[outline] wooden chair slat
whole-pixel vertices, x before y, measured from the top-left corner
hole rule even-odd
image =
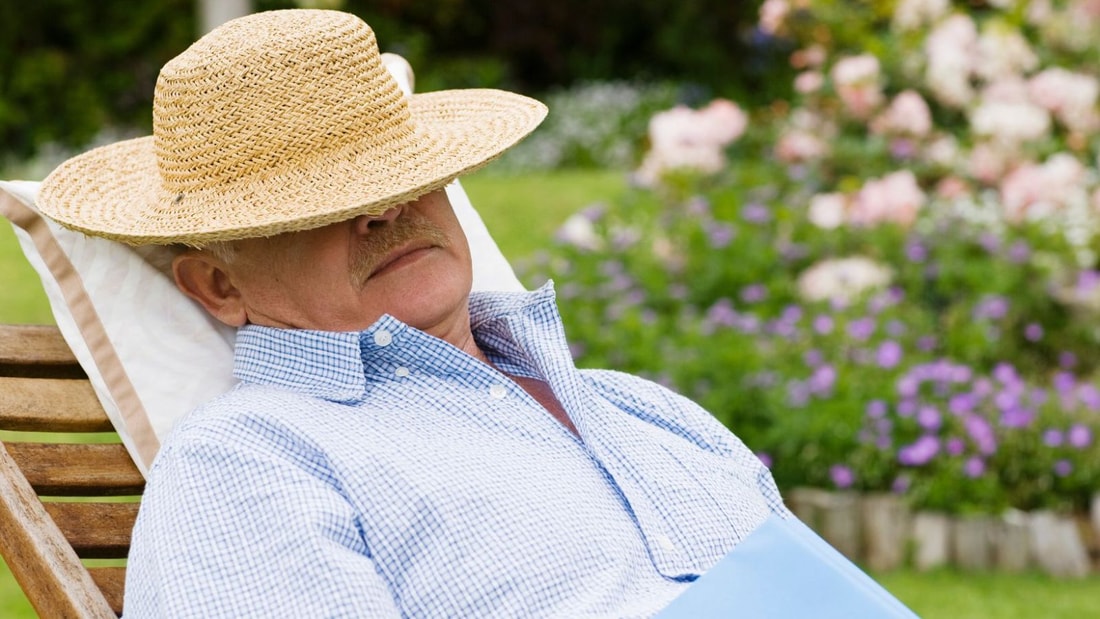
[[[80,558],[126,558],[129,549],[131,534],[139,507],[139,503],[47,502],[43,504],[48,514],[52,517],[58,528],[69,542]]]
[[[20,431],[87,432],[105,432],[114,429],[100,404],[90,383],[86,380],[15,377],[0,377],[0,429]]]
[[[40,495],[57,496],[79,496],[138,495],[144,490],[144,479],[122,444],[65,444],[10,442],[5,444],[12,458],[22,470],[29,483]]]
[[[122,616],[123,600],[126,567],[94,567],[89,569],[92,579],[102,592],[111,608],[117,615]]]
[[[26,593],[37,614],[42,617],[108,618],[116,615],[69,544],[4,447],[0,444],[0,532],[0,550],[15,578]]]
[[[56,326],[48,325],[5,325],[0,325],[0,375],[12,376],[53,377],[81,377],[85,375],[77,363],[75,357],[67,345]]]

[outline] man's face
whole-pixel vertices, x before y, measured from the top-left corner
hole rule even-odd
[[[448,330],[455,318],[465,319],[472,278],[470,253],[466,238],[443,190],[439,190],[373,218],[364,216],[316,229],[236,242],[233,257],[225,267],[230,284],[238,291],[245,322],[275,327],[337,331],[363,330],[385,313],[429,333]]]

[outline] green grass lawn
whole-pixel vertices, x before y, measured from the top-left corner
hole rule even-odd
[[[1100,615],[1100,576],[1078,581],[1058,581],[1035,574],[1015,575],[971,574],[943,571],[922,574],[908,571],[878,575],[879,581],[925,619],[1017,619],[1039,617],[1046,619],[1076,618]],[[608,172],[562,172],[511,177],[482,173],[463,180],[471,200],[478,208],[505,255],[514,261],[548,245],[556,228],[573,212],[594,202],[609,200],[626,190],[623,174]],[[35,274],[22,257],[10,227],[0,223],[0,322],[13,323],[51,322],[52,318]],[[0,617],[16,619],[35,616],[6,566],[0,563]]]

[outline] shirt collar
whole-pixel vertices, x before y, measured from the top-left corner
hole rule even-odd
[[[368,389],[366,358],[375,358],[415,343],[416,339],[432,337],[387,314],[361,332],[340,332],[287,329],[250,325],[240,328],[236,339],[234,375],[244,382],[278,386],[309,396],[337,402],[360,403],[365,399]],[[514,328],[502,330],[496,326],[512,322],[506,318],[547,310],[556,318],[555,296],[552,281],[532,292],[498,292],[480,291],[471,293],[470,302],[471,325],[480,344],[489,348],[486,352],[491,358],[510,357],[507,345],[514,335]],[[489,333],[484,343],[479,332]]]

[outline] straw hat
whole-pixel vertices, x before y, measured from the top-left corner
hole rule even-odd
[[[234,20],[209,33],[163,67],[156,85],[153,110],[153,135],[97,148],[66,161],[44,180],[37,200],[41,212],[65,226],[132,245],[182,243],[194,246],[318,227],[364,214],[376,214],[445,186],[450,180],[485,165],[532,131],[546,115],[545,105],[519,94],[487,89],[447,90],[405,97],[382,63],[373,31],[357,17],[334,10],[287,10],[260,13]]]

